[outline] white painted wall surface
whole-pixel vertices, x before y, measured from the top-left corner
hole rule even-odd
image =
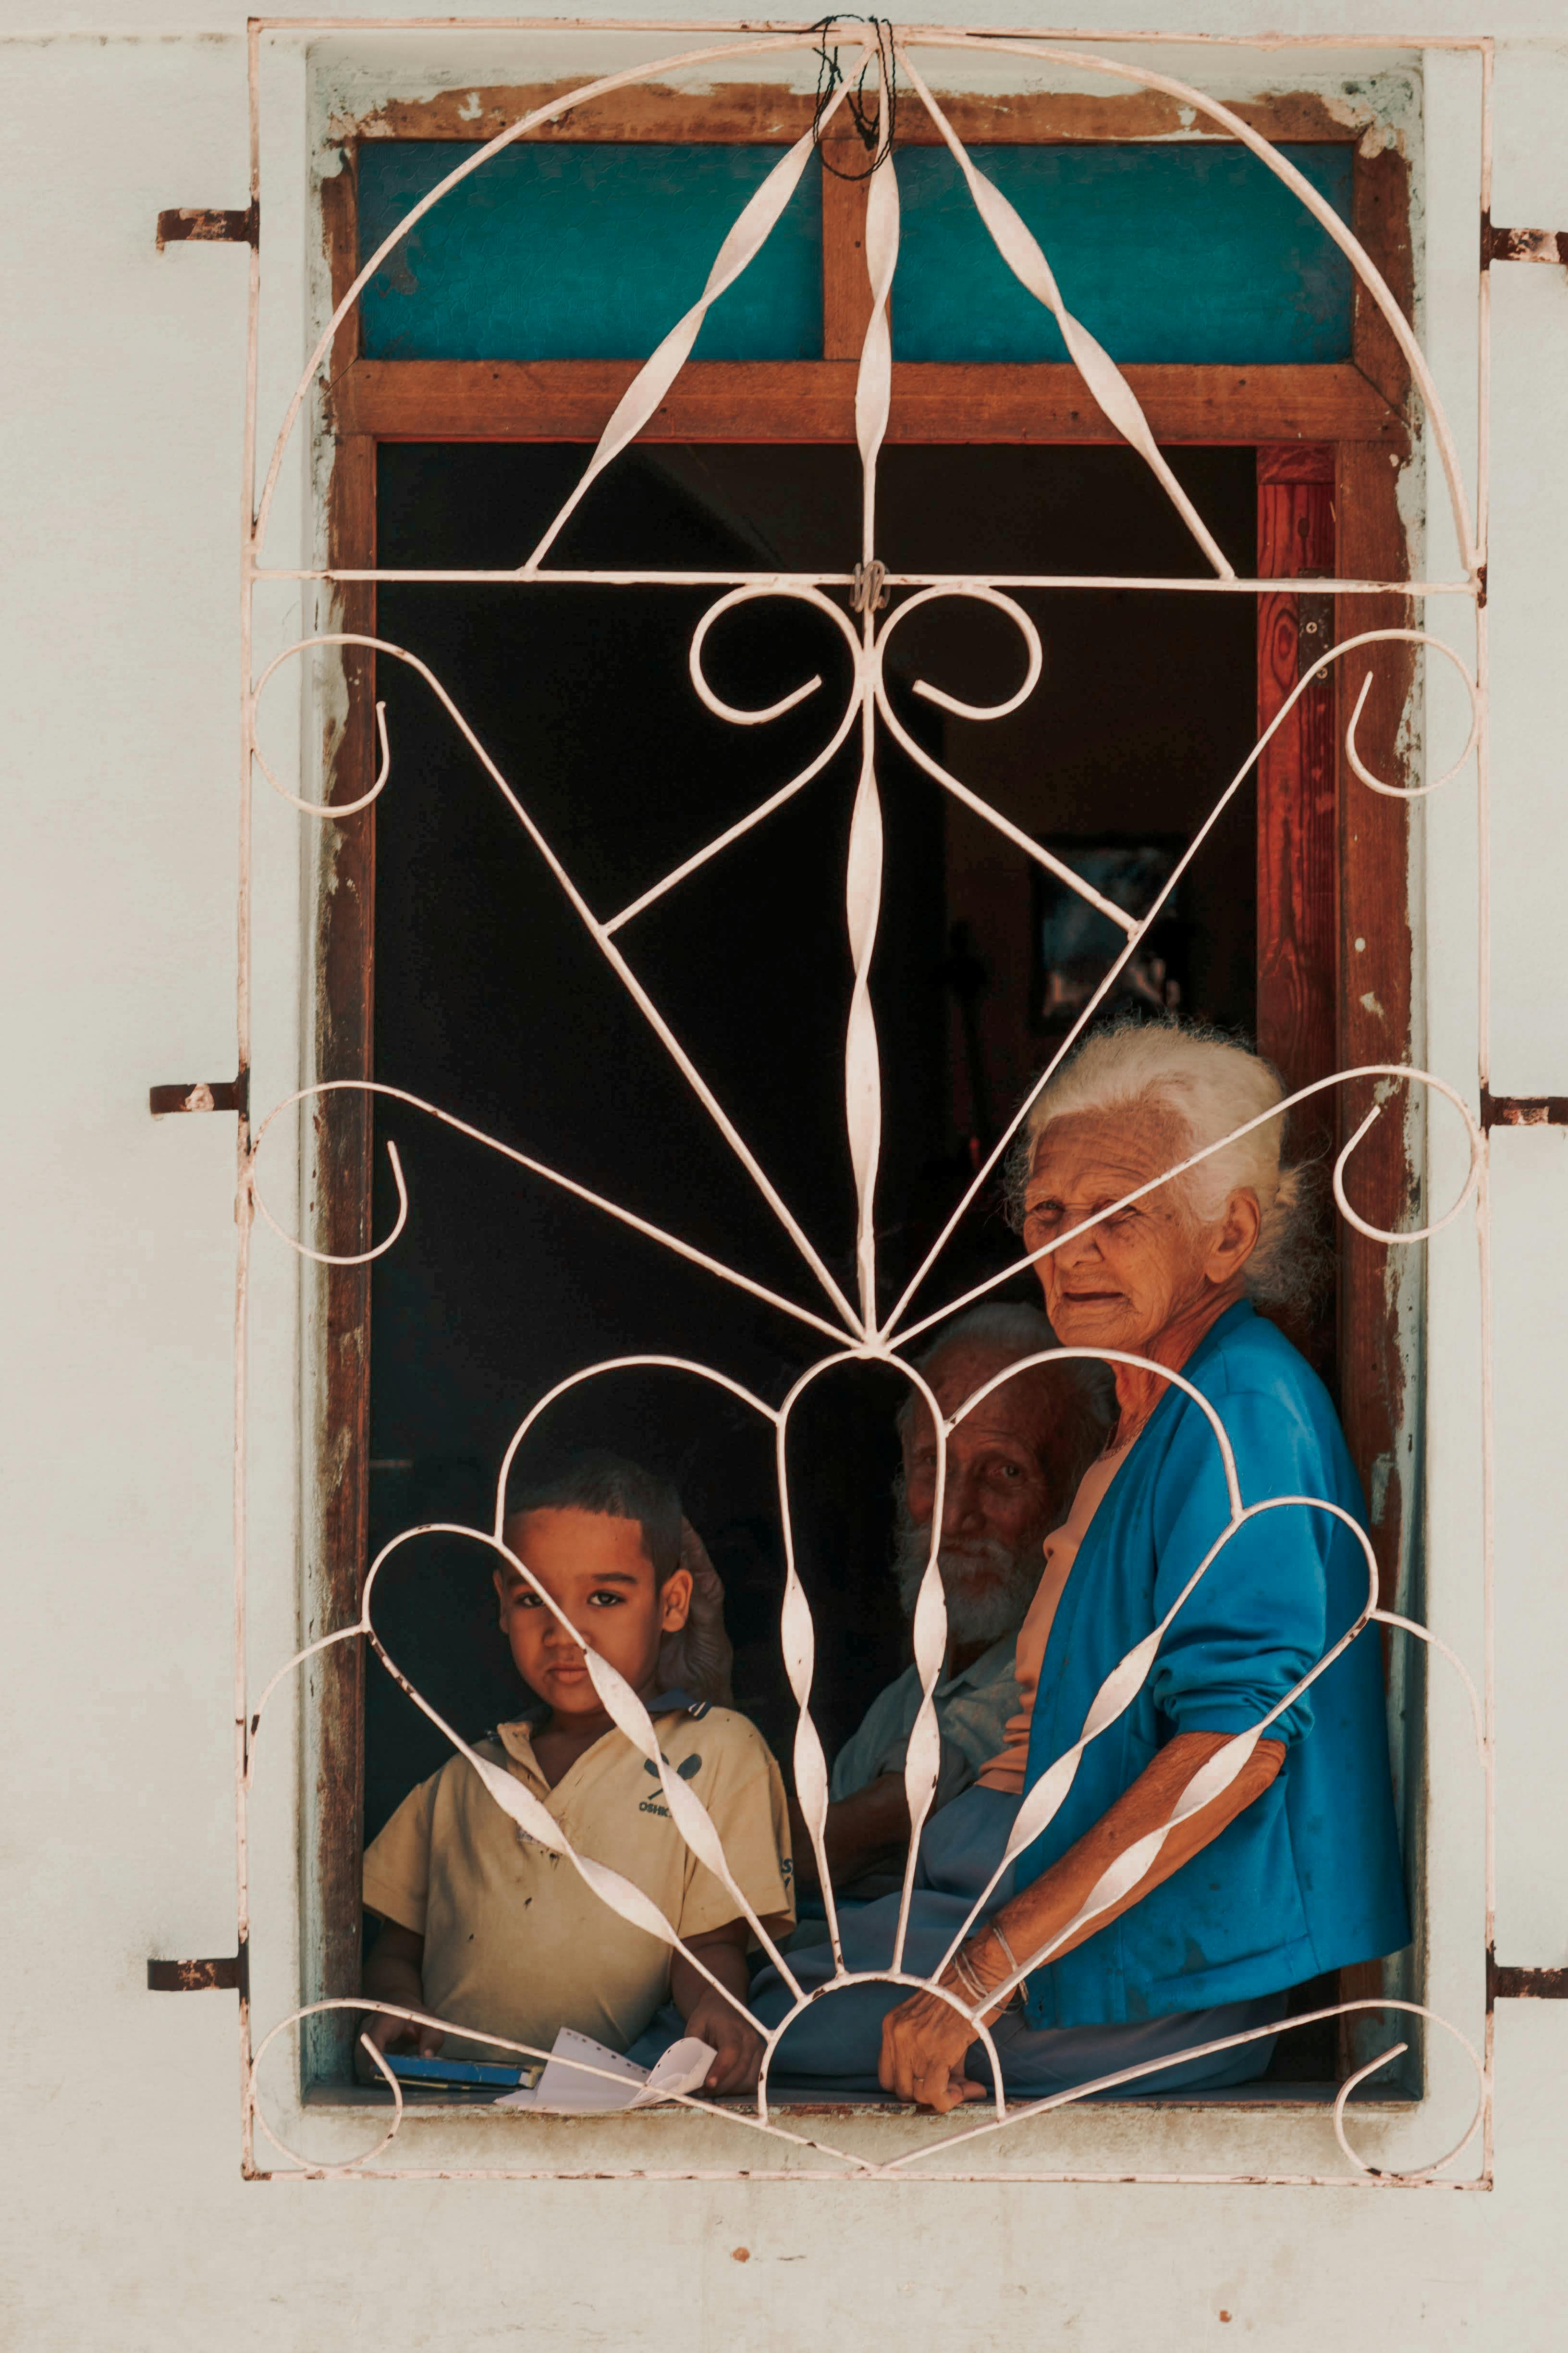
[[[1171,2353],[1247,2337],[1281,2353],[1461,2346],[1527,2353],[1563,2343],[1568,2011],[1505,2005],[1498,2037],[1497,2186],[1492,2193],[593,2183],[243,2184],[238,2175],[233,1997],[148,1995],[144,1958],[232,1949],[229,1530],[232,1124],[147,1119],[148,1083],[232,1070],[237,519],[246,259],[232,248],[153,250],[160,206],[245,201],[244,24],[229,0],[9,0],[1,50],[5,426],[0,466],[4,1027],[7,1634],[4,1654],[5,2025],[1,2342],[30,2353],[383,2346],[463,2353],[511,2342],[654,2353],[1059,2344]],[[1568,289],[1556,270],[1499,271],[1494,536],[1498,1087],[1568,1090],[1560,973],[1563,435]],[[1498,1142],[1501,1958],[1568,1961],[1568,1810],[1562,1799],[1562,1662],[1568,1651],[1558,1375],[1568,1262],[1561,1209],[1568,1139],[1537,1132]],[[1435,1245],[1427,1449],[1432,1622],[1477,1662],[1474,1303],[1469,1247],[1457,1232]],[[1426,334],[1461,431],[1472,415],[1473,66],[1437,59],[1426,73]],[[1500,10],[1498,218],[1568,227],[1568,39],[1559,0]],[[1473,1071],[1473,786],[1432,807],[1427,828],[1428,1050],[1439,1071]],[[1434,1794],[1452,1837],[1434,1869],[1434,1999],[1473,2028],[1481,1927],[1460,1708],[1434,1678]],[[262,1251],[258,1299],[258,1556],[292,1563],[296,1504],[294,1271]],[[274,1099],[297,1070],[298,840],[281,810],[259,813],[258,1094]],[[305,76],[292,50],[267,66],[279,198],[268,218],[273,329],[299,352],[305,309]],[[276,2016],[292,1983],[289,1788],[283,1774],[263,1808],[261,2012]],[[252,1657],[264,1674],[293,1646],[292,1572],[264,1585]],[[1332,29],[1332,16],[1237,0],[1203,16],[1210,30]],[[1432,0],[1425,30],[1477,30],[1457,0]],[[1434,1125],[1434,1193],[1454,1178],[1455,1147]],[[1169,0],[1139,1],[1142,22],[1191,23]]]

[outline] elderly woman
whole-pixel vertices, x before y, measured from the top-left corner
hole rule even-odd
[[[1331,1514],[1295,1503],[1248,1520],[1221,1549],[1174,1612],[1135,1695],[1085,1749],[1068,1791],[1043,1834],[1011,1864],[941,1982],[969,2006],[1041,1953],[1021,1999],[988,2013],[1008,2093],[1039,2096],[1231,2035],[1256,2038],[1214,2058],[1159,2065],[1125,2087],[1131,2093],[1250,2081],[1268,2063],[1286,1989],[1320,1973],[1396,1951],[1409,1937],[1394,1816],[1377,1637],[1362,1636],[1268,1725],[1237,1778],[1134,1863],[1129,1891],[1064,1936],[1103,1874],[1165,1824],[1195,1774],[1233,1736],[1259,1725],[1354,1622],[1367,1599],[1366,1556],[1352,1530]],[[1305,1360],[1253,1306],[1299,1294],[1310,1253],[1295,1176],[1279,1168],[1279,1121],[1264,1124],[1126,1207],[1126,1198],[1280,1103],[1281,1087],[1268,1065],[1220,1036],[1158,1023],[1092,1034],[1032,1106],[1014,1174],[1046,1306],[1064,1346],[1129,1353],[1181,1374],[1211,1405],[1229,1440],[1244,1505],[1276,1497],[1320,1497],[1365,1524],[1357,1480],[1329,1398]],[[1076,1740],[1104,1677],[1171,1612],[1231,1518],[1220,1448],[1200,1405],[1156,1371],[1115,1364],[1119,1421],[1046,1550],[1046,1571],[1017,1644],[1022,1710],[981,1782],[927,1825],[903,1968],[931,1973],[1000,1861],[1022,1796]],[[871,1984],[826,1995],[788,2029],[773,2063],[784,2073],[881,2085],[939,2111],[985,2094],[989,2067],[967,2021],[940,1996]],[[847,1917],[844,1957],[850,1970],[888,1968],[897,1902],[889,1898]],[[753,1992],[758,2017],[776,2025],[793,2002],[772,1971]],[[808,1992],[831,1972],[825,1957],[809,1969]]]

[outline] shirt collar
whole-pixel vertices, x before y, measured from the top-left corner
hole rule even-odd
[[[542,1782],[543,1777],[533,1751],[531,1735],[535,1727],[532,1718],[525,1717],[497,1725],[493,1736],[511,1761],[523,1768],[525,1774]]]
[[[542,1706],[528,1715],[497,1725],[493,1736],[510,1758],[535,1778],[544,1780],[532,1746],[532,1734],[543,1717]],[[674,1713],[688,1713],[695,1704],[685,1689],[674,1688],[657,1694],[645,1703],[650,1719]]]
[[[1252,1318],[1256,1312],[1249,1299],[1244,1296],[1221,1314],[1208,1328],[1186,1361],[1180,1369],[1190,1377],[1193,1366],[1203,1362],[1238,1324]]]

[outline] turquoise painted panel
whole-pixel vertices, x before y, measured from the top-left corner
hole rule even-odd
[[[577,144],[512,146],[489,160],[424,217],[367,287],[362,299],[363,350],[375,359],[646,358],[698,295],[732,221],[784,151],[771,145]],[[821,357],[821,173],[809,165],[788,207],[750,269],[714,303],[695,347],[697,358],[739,362]],[[461,158],[462,149],[445,142],[364,142],[359,153],[359,209],[362,259]]]
[[[1119,362],[1325,364],[1351,355],[1352,275],[1348,260],[1293,195],[1245,148],[1204,144],[973,148],[973,160],[1008,197],[1038,240],[1069,308]],[[908,361],[1038,362],[1065,360],[1067,353],[1051,315],[1021,287],[998,257],[952,158],[944,148],[904,148],[896,158],[903,224],[893,303],[894,357]],[[1348,145],[1289,144],[1280,150],[1348,222],[1352,154]]]

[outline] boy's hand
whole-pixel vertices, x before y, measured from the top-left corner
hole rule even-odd
[[[423,1936],[388,1919],[384,1924],[363,1969],[363,1995],[414,2010],[426,2008],[421,1973],[424,1946]],[[440,2029],[381,2011],[363,2013],[359,2022],[361,2031],[380,2053],[398,2045],[408,2049],[422,2057],[434,2057],[443,2049],[445,2037]],[[356,2039],[354,2056],[356,2073],[363,2082],[383,2084],[385,2079]]]
[[[709,1988],[686,2016],[687,2034],[712,2047],[717,2054],[701,2088],[704,2093],[720,2095],[745,2093],[757,2084],[763,2045],[763,2034],[716,1991]]]
[[[750,1976],[747,1959],[748,1923],[738,1918],[687,1940],[689,1952],[701,1966],[695,1968],[685,1953],[676,1952],[671,1962],[671,1995],[686,2024],[687,2033],[711,2046],[717,2053],[700,2089],[718,2095],[749,2091],[758,2080],[763,2046],[763,2036],[744,2011]],[[741,2007],[728,2000],[720,1986],[735,1995]]]
[[[401,2047],[421,2058],[437,2056],[444,2046],[445,2035],[435,2027],[395,2016],[384,2011],[365,2013],[361,2021],[361,2031],[374,2046],[384,2053],[391,2048]]]

